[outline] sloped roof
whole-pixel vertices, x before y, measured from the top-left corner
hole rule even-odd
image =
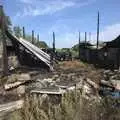
[[[111,47],[116,48],[120,48],[120,34],[116,39],[109,42],[105,42],[106,44],[105,48],[106,47]]]
[[[21,38],[19,39],[13,35],[11,34],[7,31],[6,32],[6,33],[9,39],[13,40],[17,43],[20,44],[25,48],[31,53],[33,54],[40,60],[44,63],[52,70],[53,70],[53,68],[50,63],[50,56],[46,53],[34,45],[27,41]]]

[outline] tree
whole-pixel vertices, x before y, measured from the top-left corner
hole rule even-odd
[[[26,38],[25,39],[30,42],[32,41],[32,36],[27,34],[26,33]]]
[[[6,22],[6,26],[7,30],[11,33],[13,32],[11,27],[12,25],[12,24],[11,20],[9,16],[5,16]]]
[[[3,73],[3,75],[7,75],[8,73],[8,59],[7,55],[6,42],[6,37],[5,32],[8,26],[8,23],[6,22],[6,18],[5,14],[3,10],[3,6],[0,6],[0,15],[1,21],[0,19],[1,23],[1,27],[0,25],[1,31],[1,35],[3,48],[2,57]]]
[[[38,46],[40,48],[46,48],[44,49],[48,48],[48,44],[47,46],[46,42],[42,41],[37,41],[36,46]]]
[[[13,31],[14,31],[14,35],[19,38],[22,37],[22,32],[21,34],[22,31],[20,27],[18,26],[14,26]]]

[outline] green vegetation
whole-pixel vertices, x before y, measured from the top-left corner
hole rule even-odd
[[[18,26],[14,26],[13,31],[15,36],[19,38],[22,37],[21,31],[22,31],[20,27]]]
[[[48,44],[47,46],[46,42],[42,41],[37,41],[36,43],[36,47],[37,46],[40,48],[48,48]]]

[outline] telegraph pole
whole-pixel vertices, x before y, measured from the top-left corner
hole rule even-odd
[[[6,27],[6,19],[4,13],[3,7],[4,6],[0,5],[0,17],[1,21],[0,19],[1,23],[1,27],[0,25],[1,29],[2,35],[2,43],[3,47],[2,58],[3,72],[3,74],[4,76],[8,74],[8,59],[7,54],[6,43],[6,39],[5,32],[7,28]]]
[[[25,39],[25,27],[23,27],[23,39]]]
[[[80,35],[80,31],[79,33],[79,45],[78,43],[79,47],[79,60],[80,58],[80,42],[81,38]]]
[[[55,33],[53,31],[53,51],[55,54]]]
[[[99,42],[99,21],[100,17],[99,19],[100,15],[99,17],[99,12],[98,10],[98,14],[97,23],[97,48],[98,50]]]

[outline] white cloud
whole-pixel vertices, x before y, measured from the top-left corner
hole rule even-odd
[[[76,5],[83,6],[87,5],[96,0],[83,0],[85,1],[81,0],[43,0],[45,1],[41,0],[34,0],[34,3],[33,0],[19,0],[20,2],[20,3],[24,4],[24,8],[21,8],[24,10],[21,12],[17,13],[17,16],[34,16],[43,15],[52,14],[56,12],[60,11],[66,8],[72,7]]]
[[[74,3],[72,2],[66,2],[62,1],[64,2],[56,1],[58,2],[50,2],[49,4],[43,5],[43,8],[42,6],[39,8],[36,7],[36,8],[29,7],[29,9],[27,8],[24,9],[24,12],[26,16],[29,15],[34,16],[41,15],[52,14],[63,9],[67,7],[70,7],[74,5]]]

